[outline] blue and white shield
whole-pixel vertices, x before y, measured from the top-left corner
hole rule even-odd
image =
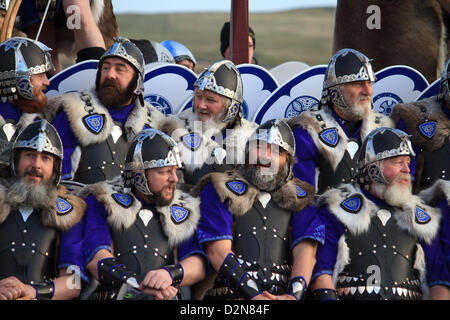
[[[247,189],[247,185],[244,182],[240,181],[232,181],[226,183],[227,188],[235,194],[237,195],[241,195],[245,193]]]
[[[424,224],[428,223],[431,219],[430,215],[424,210],[421,208],[416,206],[415,213],[415,218],[416,222],[420,224]]]
[[[319,135],[320,140],[329,146],[334,147],[336,146],[339,140],[338,132],[336,128],[330,128],[322,131]]]
[[[191,133],[184,135],[182,138],[183,143],[189,148],[193,151],[197,150],[201,143],[201,138],[199,134],[197,133]]]
[[[296,194],[298,198],[303,198],[307,196],[307,192],[298,186],[296,186]]]
[[[438,122],[432,121],[427,121],[418,125],[418,129],[420,133],[424,138],[428,139],[432,139],[436,131],[437,123]]]
[[[125,208],[126,208],[130,207],[132,203],[132,199],[130,195],[127,194],[115,193],[113,194],[112,195],[113,199],[120,205]]]
[[[83,118],[83,123],[87,129],[91,132],[95,134],[99,134],[104,126],[104,122],[105,116],[100,114],[91,114],[84,117]]]
[[[72,211],[73,208],[71,204],[63,198],[57,197],[56,202],[56,206],[57,214],[60,215],[65,215]]]
[[[361,210],[363,202],[361,195],[356,194],[349,197],[340,203],[341,208],[350,213],[355,214],[356,214]]]
[[[179,224],[183,222],[189,216],[190,212],[188,209],[178,206],[172,205],[171,208],[171,219],[175,224]]]

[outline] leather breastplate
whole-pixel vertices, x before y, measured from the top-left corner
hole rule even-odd
[[[261,290],[267,290],[274,294],[284,294],[290,274],[292,261],[290,251],[290,224],[292,213],[282,209],[272,200],[268,202],[266,208],[263,208],[260,202],[256,200],[252,208],[245,214],[239,217],[235,217],[233,235],[233,251],[239,259],[244,260],[244,266],[252,277],[257,281],[258,285]],[[209,290],[206,295],[206,299],[229,299],[235,297],[230,289],[223,286],[223,283],[217,281],[213,289]]]
[[[55,229],[43,226],[37,213],[32,213],[28,218],[26,222],[24,222],[21,214],[17,211],[12,211],[8,217],[0,226],[0,280],[10,276],[14,276],[24,283],[42,283],[57,276],[57,268],[55,256],[58,233]]]
[[[162,266],[174,263],[174,256],[173,252],[168,245],[168,239],[162,228],[158,212],[153,211],[153,215],[146,226],[138,213],[134,224],[126,230],[120,231],[112,229],[111,232],[114,249],[114,254],[120,262],[126,265],[128,269],[137,273],[137,279],[139,283],[143,280],[148,271],[160,268]]]
[[[397,223],[393,217],[389,218],[384,226],[379,217],[373,216],[368,232],[358,235],[353,235],[346,229],[345,234],[345,240],[350,252],[349,256],[350,262],[338,276],[337,283],[338,292],[343,299],[414,299],[421,296],[420,284],[418,270],[414,269],[417,249],[417,239],[398,227]]]
[[[450,137],[447,137],[446,141],[442,147],[435,151],[431,152],[424,150],[417,156],[423,161],[424,165],[423,169],[421,173],[420,186],[421,188],[425,188],[429,187],[438,179],[450,180]]]
[[[118,139],[115,144],[111,135],[110,135],[106,141],[81,147],[81,156],[78,167],[73,180],[86,184],[91,184],[102,181],[109,180],[121,174],[123,169],[123,165],[125,160],[127,151],[129,146],[123,134]]]
[[[343,183],[353,183],[356,172],[357,166],[358,152],[354,155],[353,160],[346,150],[342,159],[338,165],[335,172],[329,162],[326,158],[321,155],[319,157],[319,167],[320,173],[318,183],[318,193],[321,194],[330,188],[336,187]]]

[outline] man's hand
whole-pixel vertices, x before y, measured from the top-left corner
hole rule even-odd
[[[172,282],[172,279],[168,271],[167,271],[163,269],[158,269],[156,270],[152,270],[147,273],[144,279],[141,283],[138,289],[141,290],[147,288],[158,289],[165,289],[170,286],[171,286]]]
[[[140,289],[140,290],[145,293],[153,296],[155,300],[168,300],[173,298],[177,294],[178,290],[177,288],[170,286],[164,289],[155,289],[144,287],[146,288]]]
[[[31,285],[27,285],[23,283],[15,277],[12,276],[4,279],[0,280],[0,300],[14,300],[19,298],[36,299],[36,291]]]

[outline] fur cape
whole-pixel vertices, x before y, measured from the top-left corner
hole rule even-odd
[[[18,121],[15,125],[14,123],[15,133],[17,133],[18,134],[22,129],[26,127],[33,122],[37,118],[43,118],[42,114],[40,113],[29,113],[23,112]],[[0,115],[0,127],[2,127],[7,123],[3,116]]]
[[[88,190],[83,192],[85,195],[89,194],[93,194],[99,202],[103,204],[108,214],[107,221],[111,228],[118,230],[126,229],[133,225],[142,207],[141,203],[131,192],[127,193],[123,193],[121,186],[121,176],[111,181],[105,181],[86,186]],[[194,234],[196,228],[200,217],[200,200],[191,196],[188,194],[179,190],[175,190],[174,200],[168,205],[164,206],[156,207],[156,211],[159,213],[163,229],[169,240],[169,245],[173,248]],[[189,210],[189,215],[180,223],[174,223],[171,217],[172,213],[172,206],[177,206]],[[125,194],[131,198],[131,204],[127,209],[117,201],[112,195],[116,193],[121,193]]]
[[[308,112],[304,112],[295,118],[287,119],[287,122],[293,130],[296,126],[300,126],[308,132],[320,154],[326,158],[335,170],[341,161],[347,148],[348,137],[342,128],[333,117],[327,106],[323,106],[320,110],[316,108],[312,109]],[[370,110],[367,116],[363,118],[362,124],[360,132],[361,142],[373,130],[379,127],[393,127],[393,121],[389,118],[372,110]],[[336,128],[339,136],[339,141],[335,147],[330,146],[321,141],[319,137],[319,133],[328,128]],[[322,121],[318,121],[316,117],[321,117]]]
[[[223,144],[226,145],[226,150],[217,142],[210,137],[215,136],[221,136],[220,130],[211,129],[203,132],[201,126],[195,125],[197,118],[192,109],[184,110],[179,116],[170,116],[158,123],[158,129],[169,135],[178,143],[181,159],[188,173],[190,173],[197,169],[202,167],[205,163],[209,164],[216,163],[221,164],[225,163],[243,164],[245,161],[245,152],[246,142],[255,131],[258,125],[245,119],[240,119],[240,125],[236,125],[233,129],[229,129],[226,136],[223,140]],[[197,133],[201,138],[198,148],[194,151],[183,142],[183,137],[190,133]]]
[[[107,108],[101,103],[94,89],[87,91],[68,93],[54,97],[49,101],[48,105],[45,109],[45,116],[48,121],[52,122],[59,111],[63,110],[67,114],[71,128],[81,145],[84,146],[105,141],[110,134],[114,123]],[[156,127],[158,122],[166,116],[149,103],[145,102],[143,108],[139,104],[135,104],[124,125],[124,133],[128,142],[131,142],[135,136],[146,124],[152,128]],[[90,114],[86,110],[86,99],[90,99],[91,107],[93,112],[104,116],[104,123],[103,127],[99,133],[95,134],[88,130],[84,124],[82,118]]]
[[[372,219],[380,209],[377,205],[365,197],[359,188],[349,184],[345,184],[336,189],[332,189],[326,192],[319,198],[318,205],[327,204],[332,214],[336,216],[341,223],[343,223],[352,234],[357,235],[368,231]],[[413,202],[407,202],[400,208],[392,213],[391,216],[396,222],[399,227],[420,240],[422,240],[429,244],[437,234],[441,217],[440,210],[430,207],[424,203],[422,199],[417,196],[413,196]],[[337,259],[333,273],[333,282],[336,284],[338,276],[350,262],[350,251],[345,240],[345,234],[343,234],[338,242],[338,248]],[[423,249],[419,243],[417,243],[417,250],[416,259],[413,267],[419,271],[422,288],[425,296],[428,295],[428,289],[426,285],[426,279],[425,258]],[[345,200],[358,194],[361,198],[362,204],[361,210],[356,214],[347,212],[339,205]],[[423,224],[416,223],[415,214],[416,205],[424,210],[431,218],[427,223]]]
[[[441,148],[450,134],[450,120],[442,110],[442,106],[443,100],[442,95],[438,95],[429,98],[414,102],[396,104],[393,109],[390,117],[397,123],[401,120],[405,121],[406,130],[411,136],[411,141],[416,145],[430,152]],[[424,122],[425,118],[431,121],[436,121],[437,124],[435,133],[431,139],[427,139],[419,133],[418,125]],[[424,113],[420,111],[424,109]]]
[[[421,191],[418,195],[424,202],[431,206],[435,206],[445,197],[449,206],[450,206],[450,181],[439,179],[430,187]]]
[[[222,173],[211,173],[203,177],[197,186],[193,189],[193,194],[198,195],[207,183],[212,183],[222,203],[226,201],[229,211],[236,216],[241,216],[248,212],[252,207],[254,202],[260,194],[260,190],[251,184],[235,170]],[[271,193],[272,199],[282,208],[292,212],[298,212],[308,205],[314,203],[314,189],[311,185],[294,177],[277,190]],[[232,192],[227,186],[228,182],[239,181],[246,184],[247,190],[244,194],[238,195]],[[302,197],[297,196],[297,186],[305,191],[306,195]]]
[[[87,205],[83,199],[71,193],[63,186],[59,185],[55,196],[49,199],[49,203],[45,209],[40,211],[39,214],[43,225],[49,227],[54,228],[60,231],[67,231],[82,219]],[[0,183],[0,223],[3,223],[8,217],[11,211],[11,205],[7,199],[8,186]],[[64,206],[65,211],[61,211],[61,202]]]
[[[377,205],[370,200],[366,198],[359,188],[349,184],[345,184],[337,188],[326,191],[318,200],[318,205],[328,204],[330,210],[348,229],[351,233],[357,235],[366,232],[369,228],[372,219],[380,209]],[[401,229],[406,231],[420,240],[424,241],[429,245],[438,232],[441,215],[440,210],[429,206],[418,196],[412,194],[411,201],[407,201],[399,208],[393,212],[391,216],[396,220],[397,224]],[[358,195],[362,201],[362,206],[359,212],[355,214],[346,211],[339,205],[345,200],[354,195]],[[427,223],[420,224],[415,220],[416,210],[416,206],[425,211],[431,218]]]

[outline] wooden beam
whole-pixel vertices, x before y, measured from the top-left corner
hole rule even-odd
[[[248,18],[249,14],[248,9],[248,0],[232,0],[231,16],[230,21],[230,53],[231,59],[236,65],[244,63],[248,63],[249,58],[248,55],[248,49],[249,25]]]

